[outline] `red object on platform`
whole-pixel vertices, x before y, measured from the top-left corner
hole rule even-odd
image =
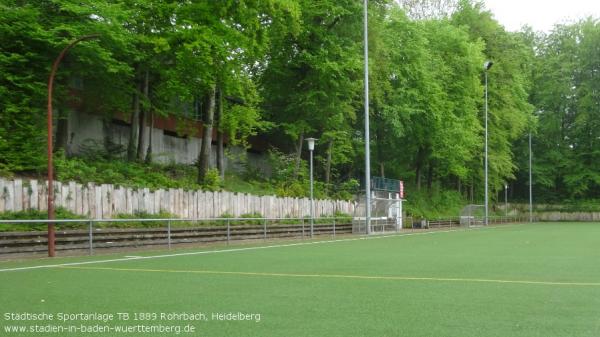
[[[399,184],[399,191],[400,199],[404,199],[404,186],[403,181],[400,181]]]

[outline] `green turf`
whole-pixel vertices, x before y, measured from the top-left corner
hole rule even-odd
[[[4,313],[41,312],[52,313],[65,312],[136,313],[204,312],[208,317],[207,321],[189,323],[198,330],[193,336],[411,336],[503,336],[543,337],[562,336],[600,336],[600,223],[561,223],[512,226],[304,245],[80,265],[74,268],[50,268],[0,272],[0,336],[21,336],[5,333]],[[213,312],[240,312],[261,314],[260,322],[210,320]],[[186,325],[185,321],[147,321],[109,322],[113,325]],[[176,336],[176,334],[122,333],[94,335],[111,336]],[[36,261],[1,263],[0,268],[36,265]],[[90,260],[88,258],[56,260],[61,263]],[[65,333],[60,336],[91,336],[95,334]],[[401,277],[430,278],[425,280],[408,280]],[[89,326],[99,322],[83,322]]]

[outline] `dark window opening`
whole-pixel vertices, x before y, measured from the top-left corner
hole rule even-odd
[[[131,123],[118,119],[112,119],[111,122],[111,124],[118,126],[120,126],[131,127]]]
[[[163,135],[169,136],[177,138],[186,139],[190,136],[187,135],[181,135],[176,132],[168,130],[163,130]]]

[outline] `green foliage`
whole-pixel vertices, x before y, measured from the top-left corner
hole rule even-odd
[[[570,200],[565,200],[559,204],[538,204],[534,205],[534,212],[600,212],[600,200],[596,199],[583,200],[574,199]],[[521,204],[522,208],[520,211],[524,213],[528,212],[529,204]]]
[[[24,211],[14,212],[4,212],[0,213],[0,220],[32,220],[47,219],[48,215],[47,211],[29,210]],[[46,223],[30,223],[26,224],[0,224],[0,231],[44,231],[48,228]],[[85,219],[85,217],[75,214],[61,207],[55,208],[55,219]],[[67,229],[78,229],[87,228],[87,222],[83,222],[81,223],[59,223],[55,225],[55,228],[60,230]]]
[[[140,163],[128,162],[121,160],[113,160],[107,161],[99,158],[93,161],[83,158],[64,158],[64,156],[58,156],[55,161],[56,171],[56,178],[60,181],[77,181],[82,183],[93,182],[99,184],[112,184],[131,187],[150,188],[150,189],[169,188],[200,189],[202,186],[195,184],[195,172],[193,166],[170,164],[166,165],[160,164],[154,164],[148,165]]]
[[[208,170],[204,178],[204,179],[200,185],[204,190],[215,191],[220,190],[222,187],[222,182],[218,170],[213,168]]]
[[[533,136],[533,149],[534,157],[533,174],[534,187],[539,201],[556,202],[577,199],[596,199],[600,197],[600,171],[598,165],[600,158],[599,146],[600,128],[600,97],[598,93],[600,89],[596,75],[600,66],[598,51],[600,47],[600,24],[597,20],[587,19],[572,24],[555,26],[551,33],[534,35],[530,38],[532,46],[539,52],[534,65],[535,74],[532,95],[532,102],[536,107],[537,129]],[[527,163],[522,163],[523,173],[519,178],[522,183],[527,181]],[[527,154],[526,139],[520,148],[523,154]],[[519,190],[519,195],[524,199],[527,194],[527,190]]]
[[[227,173],[223,182],[223,188],[224,190],[255,195],[276,195],[276,191],[273,186],[268,181],[259,179],[258,177],[250,178],[246,175],[239,175],[231,173]]]
[[[409,217],[429,219],[446,218],[454,218],[459,216],[461,210],[467,203],[461,195],[457,191],[435,189],[433,192],[423,191],[411,192],[409,198],[403,205],[403,209]]]
[[[357,179],[350,179],[340,183],[333,186],[333,190],[330,194],[329,197],[333,199],[340,200],[353,200],[356,196],[358,194],[360,185]]]
[[[533,51],[521,34],[507,32],[492,16],[491,12],[484,9],[482,3],[469,0],[461,0],[458,9],[453,15],[451,20],[453,24],[465,30],[474,42],[482,41],[484,57],[494,62],[493,67],[488,70],[489,111],[488,115],[489,153],[489,183],[492,191],[501,189],[505,182],[515,178],[516,167],[512,144],[523,137],[532,128],[531,117],[534,108],[528,101],[532,78],[531,65],[534,55]],[[478,160],[471,163],[479,173],[481,162]],[[483,60],[479,58],[479,72],[483,75]],[[478,173],[474,178],[480,178]]]
[[[129,75],[130,67],[117,59],[117,55],[127,54],[128,42],[119,25],[118,16],[111,17],[111,25],[106,25],[105,15],[112,15],[119,11],[119,6],[105,1],[77,4],[70,1],[49,1],[27,2],[8,0],[0,4],[0,74],[0,131],[0,164],[12,171],[40,171],[44,170],[45,156],[47,83],[50,65],[64,47],[75,38],[92,33],[102,34],[99,40],[82,42],[71,50],[60,67],[55,80],[54,97],[54,107],[57,111],[58,118],[63,118],[62,112],[77,105],[68,93],[67,84],[76,77],[87,80],[86,91],[82,96],[89,97],[88,106],[109,110],[126,106],[128,102],[122,85]]]
[[[130,221],[122,222],[104,222],[96,223],[94,227],[101,228],[166,228],[167,224],[163,221]],[[159,213],[153,214],[141,211],[137,211],[132,214],[117,214],[112,218],[119,219],[172,219],[178,217],[166,211],[161,209]],[[184,227],[189,224],[179,221],[175,221],[170,224],[174,227]]]
[[[336,223],[352,223],[353,216],[349,214],[343,213],[345,212],[336,211],[334,215],[332,216],[336,218]]]
[[[307,167],[306,163],[302,161],[300,169],[296,179],[294,178],[295,166],[295,157],[291,154],[285,154],[275,149],[273,149],[268,152],[269,158],[269,163],[272,169],[272,174],[269,182],[275,186],[276,193],[277,195],[294,197],[305,196],[307,191],[305,182],[309,179]]]
[[[264,224],[264,220],[242,220],[240,221],[236,221],[235,224],[260,225]],[[258,218],[262,218],[263,216],[259,212],[255,212],[253,213],[248,213],[242,214],[238,217],[241,218],[245,218],[249,219]]]
[[[195,124],[187,123],[193,110],[188,108],[216,87],[226,100],[213,125],[230,145],[250,146],[251,136],[268,136],[268,145],[278,149],[271,157],[273,177],[267,179],[262,172],[249,172],[245,182],[234,176],[223,181],[211,170],[199,185],[188,166],[123,163],[124,147],[107,141],[82,145],[82,158],[66,160],[60,150],[57,154],[57,179],[157,188],[218,189],[299,197],[309,195],[308,172],[301,139],[311,136],[320,139],[315,150],[315,197],[351,198],[356,191],[355,178],[364,176],[362,3],[352,0],[300,0],[159,2],[148,0],[74,2],[69,0],[31,1],[3,0],[0,9],[0,175],[44,173],[46,160],[45,109],[49,68],[56,56],[68,43],[81,36],[95,32],[100,38],[83,42],[70,50],[58,70],[54,90],[58,146],[63,148],[70,111],[84,112],[106,118],[129,118],[138,112],[177,119],[176,129],[196,135]],[[600,198],[600,134],[599,85],[597,79],[600,24],[592,18],[568,25],[558,25],[550,34],[537,34],[527,29],[519,33],[507,32],[477,0],[427,1],[392,1],[369,1],[369,28],[370,101],[373,173],[414,182],[414,190],[436,194],[435,185],[444,191],[461,186],[474,191],[476,201],[483,198],[482,150],[483,142],[483,60],[495,61],[489,72],[489,147],[491,196],[508,181],[515,181],[515,198],[526,197],[527,134],[534,131],[534,187],[542,199]],[[131,127],[129,153],[136,144],[138,131]]]

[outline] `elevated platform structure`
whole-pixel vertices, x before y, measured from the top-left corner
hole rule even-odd
[[[394,231],[398,231],[402,229],[402,203],[404,194],[403,187],[403,182],[399,180],[376,177],[371,178],[371,201],[370,205],[371,211],[370,232],[374,234]],[[366,213],[367,205],[364,190],[361,194],[357,196],[357,205],[355,208],[353,219],[353,233],[360,234],[367,234],[367,228]]]
[[[483,226],[485,223],[485,205],[480,205],[471,204],[466,206],[461,210],[460,215],[460,222],[461,226],[474,227]]]

